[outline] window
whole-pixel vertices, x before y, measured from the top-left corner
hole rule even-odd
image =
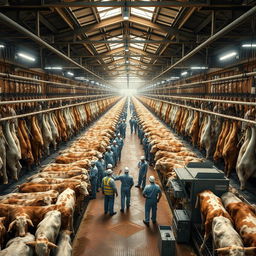
[[[144,18],[151,20],[153,16],[155,9],[155,7],[140,7],[136,8],[131,8],[131,14]],[[151,1],[149,0],[142,0],[145,1]]]

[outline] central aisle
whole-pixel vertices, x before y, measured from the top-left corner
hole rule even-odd
[[[158,243],[158,227],[150,222],[150,228],[146,227],[143,222],[144,216],[144,205],[145,199],[143,198],[141,189],[133,187],[131,193],[131,206],[129,210],[124,213],[120,213],[120,181],[116,181],[119,195],[115,201],[115,210],[118,213],[112,217],[108,215],[104,215],[103,205],[104,201],[103,196],[101,192],[97,193],[97,199],[90,201],[73,243],[73,256],[159,256]],[[115,175],[121,169],[123,170],[126,166],[130,168],[130,173],[134,178],[135,185],[137,184],[138,174],[137,164],[143,153],[137,134],[130,134],[130,129],[129,124],[130,115],[128,115],[127,122],[126,138],[125,138],[121,161],[115,169]],[[171,212],[164,193],[158,205],[157,219],[159,225],[171,225]],[[189,248],[182,246],[178,251],[177,255],[192,255]],[[160,183],[156,172],[151,167],[148,172],[147,177],[151,175],[155,176],[158,184]],[[148,185],[148,177],[147,182]]]

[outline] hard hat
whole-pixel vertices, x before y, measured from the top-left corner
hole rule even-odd
[[[154,181],[155,183],[155,177],[154,176],[150,176],[149,179],[149,181],[153,183]]]
[[[145,160],[145,156],[141,156],[141,160]]]
[[[125,122],[125,119],[122,120]]]
[[[119,134],[118,132],[118,136],[121,136],[120,132]]]
[[[111,149],[111,147],[109,146],[107,146],[107,149]]]
[[[129,172],[129,168],[127,167],[125,167],[124,172],[127,173]]]
[[[108,164],[107,167],[108,169],[113,168],[112,164]]]
[[[106,171],[108,175],[112,174],[114,172],[110,169],[109,169]]]
[[[98,158],[103,158],[103,155],[102,154],[98,154]]]
[[[113,142],[113,143],[117,143],[115,139]]]

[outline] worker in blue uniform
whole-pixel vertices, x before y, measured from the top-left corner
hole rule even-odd
[[[145,156],[141,156],[141,159],[138,164],[139,171],[138,184],[134,187],[140,188],[141,185],[142,187],[143,190],[146,184],[146,179],[148,167],[148,164],[145,159]]]
[[[118,194],[114,180],[111,176],[113,172],[111,169],[108,169],[107,172],[107,176],[103,178],[102,183],[102,192],[104,196],[104,212],[106,215],[109,211],[110,216],[112,216],[116,214],[115,210],[114,212],[114,207],[115,195],[117,198]]]
[[[144,137],[144,131],[141,125],[139,125],[139,129],[138,133],[140,141],[140,143],[141,145]]]
[[[155,184],[155,180],[154,176],[150,176],[149,179],[150,184],[146,186],[143,192],[143,196],[146,198],[145,205],[145,218],[143,221],[145,225],[149,226],[150,218],[150,213],[152,210],[152,216],[151,218],[153,223],[156,224],[157,212],[157,203],[159,202],[162,195],[161,189],[160,189],[159,185]]]
[[[134,119],[132,116],[131,119],[129,121],[131,132],[132,135],[134,128]]]
[[[148,142],[149,144],[148,138],[148,134],[146,133],[145,132],[144,137],[142,141],[142,143],[145,155],[146,160],[148,160]]]
[[[120,162],[121,158],[121,154],[123,147],[124,143],[120,133],[118,133],[118,134],[115,140],[116,140],[117,144],[119,148],[118,154],[119,152],[118,156],[118,159]]]
[[[125,206],[126,204],[126,208],[129,209],[130,205],[131,189],[134,184],[133,177],[129,175],[129,168],[127,167],[125,167],[123,175],[117,176],[113,179],[118,180],[122,181],[121,182],[121,207],[120,211],[123,212],[124,212]]]
[[[138,127],[138,121],[135,115],[134,117],[134,129],[135,135],[137,133]]]
[[[98,160],[96,162],[96,166],[98,170],[98,177],[97,188],[97,192],[99,192],[99,188],[101,187],[102,179],[103,179],[105,170],[106,170],[105,161],[103,158],[103,155],[101,154],[98,155]]]
[[[111,150],[111,146],[109,146],[108,145],[107,150],[105,153],[105,163],[106,165],[111,164],[113,167],[114,165],[114,154]]]
[[[97,184],[98,178],[98,170],[96,166],[96,162],[94,161],[92,161],[91,164],[91,166],[89,170],[90,179],[91,187],[91,199],[96,199],[97,186],[99,185]]]
[[[124,139],[126,135],[126,123],[124,118],[123,120],[120,127],[120,134],[121,134]]]
[[[108,164],[106,167],[106,169],[103,175],[105,178],[107,175],[107,170],[111,169],[113,173],[113,165],[112,164]]]
[[[117,164],[119,153],[119,148],[117,144],[116,140],[114,140],[111,146],[111,151],[113,152],[113,156],[114,166],[118,165]]]

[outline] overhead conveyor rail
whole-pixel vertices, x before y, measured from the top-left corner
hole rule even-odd
[[[233,120],[239,121],[251,124],[256,125],[256,121],[246,119],[234,116],[227,115],[218,113],[216,112],[200,109],[186,105],[174,103],[169,101],[162,100],[152,97],[144,96],[145,98],[153,100],[157,100],[164,103],[170,104],[174,106],[182,107],[188,109],[203,113],[220,117],[228,119]]]
[[[69,84],[65,83],[50,81],[39,79],[28,77],[24,77],[22,76],[5,73],[0,73],[0,77],[1,77],[4,79],[10,80],[14,79],[17,83],[17,80],[20,80],[30,82],[42,83],[44,84],[57,85],[67,87],[82,89],[95,90],[106,91],[106,89],[100,88],[94,87],[96,88],[82,86]]]
[[[39,114],[52,112],[54,111],[68,108],[82,105],[95,102],[99,101],[97,100],[90,100],[92,101],[87,101],[74,104],[67,105],[59,107],[52,108],[44,110],[32,112],[24,114],[17,115],[5,117],[4,118],[0,118],[0,122],[6,121],[8,120],[12,120],[18,118],[22,118],[34,115],[38,115]],[[113,98],[111,97],[108,97],[104,98],[99,99],[102,100]]]

